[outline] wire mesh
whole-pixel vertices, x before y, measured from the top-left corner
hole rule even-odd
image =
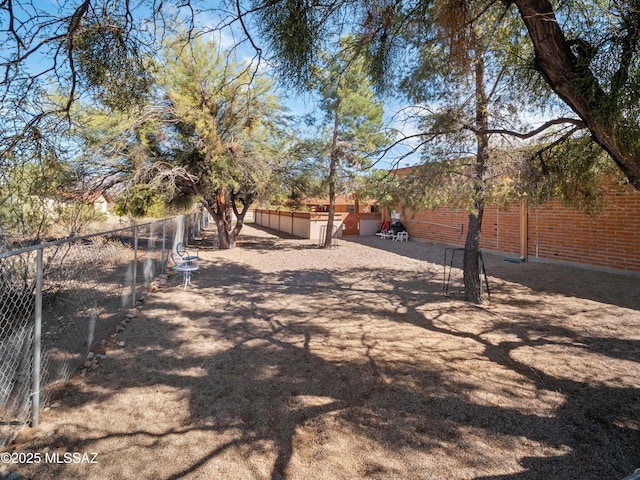
[[[15,252],[9,252],[0,256],[0,448],[9,443],[21,427],[30,423],[32,408],[34,315],[36,298],[36,249],[43,249],[42,315],[41,358],[39,404],[44,405],[58,386],[69,378],[81,365],[94,344],[109,335],[119,320],[123,309],[134,307],[137,296],[164,270],[170,251],[180,242],[188,242],[198,235],[203,224],[198,215],[179,217],[85,237],[69,239]]]
[[[33,323],[32,319],[35,306],[34,295],[35,252],[27,252],[0,259],[0,408],[0,445],[3,445],[7,437],[18,427],[27,423],[29,416],[31,388],[31,368],[33,332]]]

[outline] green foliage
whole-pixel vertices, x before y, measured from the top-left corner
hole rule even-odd
[[[9,159],[5,159],[5,167],[0,176],[0,222],[5,232],[16,242],[36,243],[51,235],[60,236],[73,236],[79,234],[86,225],[101,218],[94,206],[84,201],[79,174],[74,170],[70,164],[56,157],[50,150],[47,155],[37,161],[25,162],[12,160],[9,167]]]
[[[62,228],[66,235],[71,237],[81,234],[84,227],[93,222],[103,220],[105,217],[104,213],[97,211],[94,205],[80,201],[68,202],[57,205],[54,209],[55,215],[55,224],[57,228]]]
[[[287,157],[280,170],[280,183],[271,194],[271,205],[288,205],[291,209],[301,210],[304,198],[327,197],[328,193],[328,186],[326,176],[326,145],[319,139],[303,140],[295,142],[287,152]]]
[[[580,137],[556,144],[550,144],[542,148],[535,148],[524,154],[521,174],[515,187],[522,196],[535,203],[542,203],[553,198],[559,198],[569,205],[591,212],[597,212],[604,207],[606,184],[612,179],[622,181],[620,173],[606,153],[588,137]]]
[[[259,76],[255,76],[244,66],[236,64],[213,44],[195,40],[186,45],[176,40],[165,49],[165,61],[159,69],[158,84],[165,96],[164,100],[170,108],[159,128],[146,136],[147,141],[161,139],[154,147],[162,150],[164,157],[173,156],[179,166],[200,179],[200,183],[209,187],[207,192],[201,191],[200,195],[215,195],[216,188],[225,188],[231,191],[259,193],[266,191],[271,181],[272,165],[277,163],[281,149],[279,142],[281,106],[277,97],[271,93],[273,82]]]
[[[322,136],[325,140],[326,156],[335,156],[339,161],[343,178],[349,179],[355,171],[366,170],[371,164],[371,158],[390,142],[390,135],[384,128],[383,121],[384,103],[375,97],[373,83],[368,79],[364,58],[360,56],[351,37],[341,38],[340,49],[337,53],[322,52],[319,56],[319,63],[313,67],[312,85],[320,95],[320,101],[324,116]]]
[[[166,215],[167,210],[166,206],[167,202],[166,196],[159,189],[147,184],[136,184],[115,204],[115,213],[120,216],[128,215],[138,218],[161,218]]]
[[[302,89],[306,87],[310,79],[310,71],[309,66],[315,62],[318,45],[318,41],[324,37],[325,27],[325,19],[317,15],[317,4],[310,0],[285,0],[278,2],[262,2],[255,0],[254,5],[259,8],[258,13],[260,20],[258,24],[261,34],[277,52],[282,81]]]
[[[137,44],[127,29],[125,17],[106,12],[99,12],[88,20],[71,40],[73,49],[74,60],[86,83],[99,101],[112,110],[128,110],[143,103],[147,96],[151,83],[149,71]]]
[[[375,170],[370,171],[369,175],[361,177],[360,182],[361,187],[359,192],[360,196],[363,200],[372,199],[378,201],[381,207],[388,210],[395,208],[401,204],[401,200],[404,188],[399,177],[393,173],[386,170]]]
[[[139,111],[116,116],[94,110],[83,124],[91,128],[84,136],[87,143],[98,150],[104,164],[106,159],[134,185],[117,210],[135,215],[158,215],[170,208],[180,209],[199,201],[219,223],[219,235],[232,235],[232,212],[238,218],[241,211],[255,200],[272,195],[275,187],[281,183],[279,177],[289,138],[279,97],[272,93],[274,83],[245,64],[236,63],[229,52],[221,51],[215,43],[187,36],[167,38],[162,54],[154,64],[154,97]],[[229,239],[221,238],[221,245]]]
[[[638,188],[640,137],[640,11],[634,2],[580,2],[572,0],[549,5],[551,15],[558,19],[552,23],[562,31],[558,37],[544,34],[544,26],[539,26],[539,36],[532,34],[531,15],[524,19],[522,12],[528,8],[541,13],[540,2],[521,0],[514,2],[458,2],[449,0],[392,2],[345,1],[305,4],[304,15],[297,16],[297,27],[278,28],[289,13],[284,1],[255,1],[251,6],[264,23],[266,38],[278,59],[302,72],[311,72],[315,65],[308,55],[300,55],[286,42],[292,38],[304,45],[303,51],[309,52],[327,39],[336,40],[343,31],[354,33],[359,51],[368,53],[367,70],[378,84],[394,87],[399,85],[403,93],[428,113],[423,141],[428,142],[437,135],[450,135],[454,128],[475,126],[474,79],[470,76],[482,52],[486,81],[488,128],[522,132],[530,129],[531,118],[579,115],[588,125],[595,140],[606,147],[629,179]],[[469,154],[474,135],[467,129],[468,135],[456,135],[457,149],[444,145],[429,152],[429,161],[462,158]],[[548,71],[540,76],[542,58],[563,56],[570,49],[565,69],[554,81]],[[314,38],[313,25],[319,18],[326,19],[323,38]],[[497,145],[495,134],[490,149],[520,149],[521,143]],[[497,179],[497,187],[504,192],[508,181]],[[285,68],[286,74],[296,75],[292,68]],[[561,96],[554,95],[550,87],[556,89]],[[536,52],[530,39],[536,39]],[[530,23],[528,31],[523,20]]]

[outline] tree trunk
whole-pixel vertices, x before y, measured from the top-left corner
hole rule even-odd
[[[231,203],[236,220],[236,223],[230,235],[231,238],[232,248],[234,247],[244,224],[244,219],[255,197],[255,193],[247,193],[241,198],[232,193],[232,201]],[[240,211],[237,208],[237,204],[238,200],[242,203],[243,207]]]
[[[635,135],[629,135],[624,126],[626,123],[617,106],[617,92],[609,95],[602,89],[589,66],[589,58],[578,58],[573,52],[557,20],[552,6],[549,0],[513,0],[527,28],[535,50],[535,68],[542,73],[550,86],[559,96],[585,123],[593,138],[612,158],[634,187],[640,191],[640,152],[633,145],[636,141]]]
[[[482,219],[484,206],[484,201],[482,199],[476,203],[477,212],[470,213],[463,260],[463,276],[466,300],[479,304],[483,303],[481,283],[481,274],[479,257]]]
[[[227,225],[224,219],[224,215],[225,214],[221,215],[217,212],[212,215],[218,231],[218,247],[223,250],[230,249],[235,246],[235,242],[230,233],[227,229]]]
[[[333,227],[335,218],[336,195],[335,180],[335,172],[336,168],[335,165],[336,161],[332,154],[330,162],[329,191],[329,198],[328,217],[324,242],[323,247],[328,248],[332,246]]]
[[[485,201],[485,175],[488,152],[488,134],[478,134],[476,138],[477,148],[476,162],[473,174],[474,202],[472,210],[470,214],[463,260],[463,275],[466,299],[477,304],[483,303],[481,283],[480,261],[479,263],[481,230]],[[475,128],[479,131],[486,131],[488,126],[488,119],[487,112],[488,100],[485,90],[484,67],[484,59],[480,42],[472,26],[471,31],[475,54],[474,64],[475,86],[475,107],[476,111]]]
[[[334,124],[330,156],[329,175],[329,206],[328,217],[324,242],[324,248],[328,248],[332,246],[333,227],[335,215],[336,195],[336,181],[338,157],[338,143],[339,121],[339,113],[340,99],[336,103],[334,118]]]
[[[228,201],[226,191],[219,189],[216,193],[215,204],[211,201],[203,200],[202,204],[211,215],[217,227],[219,249],[231,249],[235,247],[238,238],[244,224],[244,219],[255,197],[255,193],[247,193],[243,196],[239,196],[232,191]],[[241,202],[243,206],[242,210],[238,210],[236,203]],[[235,214],[236,223],[233,226],[233,218]]]
[[[227,201],[227,197],[226,193],[223,189],[219,189],[215,195],[215,199],[205,199],[202,203],[212,217],[217,227],[219,249],[230,249],[234,247],[237,234],[234,236],[232,233],[232,215],[231,204]]]

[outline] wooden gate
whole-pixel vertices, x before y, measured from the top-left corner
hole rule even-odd
[[[354,212],[349,212],[343,220],[344,229],[341,233],[346,236],[349,235],[356,235],[354,236],[360,235],[360,217],[358,213]]]

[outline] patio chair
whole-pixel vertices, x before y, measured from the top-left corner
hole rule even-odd
[[[393,233],[390,228],[390,222],[386,219],[381,225],[379,230],[376,232],[376,236],[377,236],[382,239],[392,239],[393,237]]]
[[[198,252],[196,248],[195,254],[189,252],[189,251],[184,243],[178,243],[176,246],[176,254],[181,257],[182,260],[187,263],[197,263],[199,260]]]
[[[197,258],[194,260],[188,261],[186,260],[176,252],[171,253],[171,257],[173,264],[173,270],[181,274],[183,278],[182,287],[186,289],[187,286],[192,286],[191,281],[191,273],[199,269]]]

